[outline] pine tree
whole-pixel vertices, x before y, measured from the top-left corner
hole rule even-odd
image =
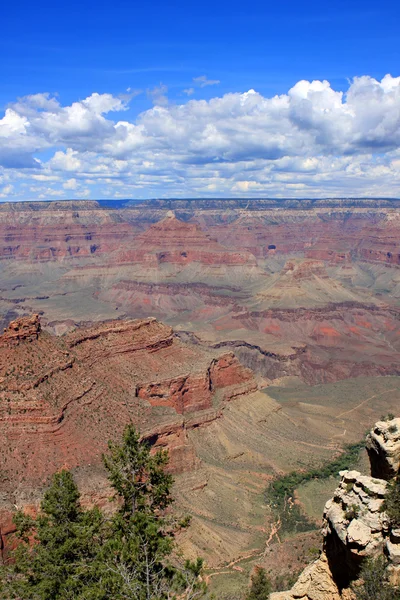
[[[186,569],[178,569],[167,562],[172,551],[174,540],[173,530],[169,527],[165,514],[166,508],[172,503],[171,490],[173,479],[165,470],[168,460],[168,453],[161,451],[151,454],[149,446],[141,441],[139,435],[132,426],[128,426],[123,437],[122,446],[109,442],[109,454],[103,457],[105,466],[108,471],[111,484],[121,505],[113,520],[113,535],[103,550],[103,582],[107,587],[108,597],[118,600],[129,598],[137,600],[155,600],[174,597],[174,590],[191,590],[192,598],[202,587],[197,584],[199,563],[186,562]]]
[[[51,485],[44,495],[39,516],[33,519],[21,513],[16,514],[14,520],[17,530],[16,534],[19,544],[14,556],[15,564],[8,568],[3,576],[2,598],[18,598],[24,600],[51,600],[60,599],[67,600],[77,598],[93,576],[92,567],[103,539],[105,525],[101,512],[97,509],[84,511],[80,505],[79,492],[70,472],[64,470],[54,475]]]
[[[251,578],[251,584],[249,592],[245,600],[268,600],[270,596],[271,590],[271,583],[268,577],[267,577],[265,569],[258,567],[256,571]]]
[[[129,426],[125,431],[121,445],[109,443],[109,453],[103,457],[111,484],[115,491],[116,511],[113,517],[107,521],[98,509],[84,510],[80,505],[79,492],[71,474],[66,471],[56,474],[41,504],[41,512],[35,520],[20,513],[16,515],[17,534],[20,544],[15,554],[15,564],[5,569],[0,587],[0,598],[24,600],[172,600],[191,600],[204,594],[204,585],[201,580],[202,560],[187,561],[183,567],[171,558],[176,527],[164,513],[172,502],[171,490],[172,478],[165,470],[168,459],[167,453],[162,451],[152,454],[148,445],[143,443],[133,427]]]

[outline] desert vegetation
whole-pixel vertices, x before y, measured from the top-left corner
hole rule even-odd
[[[400,590],[391,585],[388,579],[387,562],[384,557],[379,556],[376,558],[371,558],[365,561],[360,572],[360,578],[352,585],[352,590],[354,594],[355,600],[400,600]]]
[[[261,568],[257,568],[255,572],[251,578],[251,584],[249,592],[245,600],[268,600],[271,590],[271,583],[266,573],[265,569]]]
[[[400,475],[398,472],[397,476],[388,483],[388,489],[383,507],[391,523],[395,527],[400,527]]]
[[[301,508],[294,500],[295,495],[295,491],[300,485],[312,480],[323,480],[332,477],[337,477],[339,472],[342,470],[348,469],[357,462],[360,452],[364,447],[364,440],[358,443],[347,445],[342,453],[333,460],[324,464],[318,468],[311,469],[307,471],[294,471],[278,478],[273,481],[266,491],[266,498],[268,502],[280,523],[280,534],[288,534],[308,531],[316,528],[315,523],[302,513]]]

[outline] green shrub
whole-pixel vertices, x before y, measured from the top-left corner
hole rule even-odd
[[[357,518],[359,515],[360,508],[356,504],[352,504],[351,506],[346,509],[345,514],[345,518],[350,521],[350,520],[357,519]]]
[[[333,476],[337,476],[340,471],[352,468],[359,458],[360,451],[364,448],[364,440],[360,442],[346,446],[344,452],[332,461],[326,463],[319,468],[312,469],[305,472],[298,472],[294,471],[273,481],[267,489],[265,494],[266,500],[272,508],[276,516],[281,522],[280,533],[293,533],[309,531],[316,528],[315,523],[302,513],[299,506],[293,501],[295,490],[302,484],[312,480],[320,480],[327,479]]]
[[[389,482],[387,486],[387,490],[384,502],[382,506],[383,510],[387,513],[388,518],[395,527],[400,527],[400,475],[398,474],[396,478]]]
[[[356,600],[400,600],[400,594],[399,590],[390,584],[388,580],[386,567],[387,563],[386,559],[381,556],[376,559],[368,559],[364,563],[359,576],[359,580],[352,585],[352,590],[354,593]]]
[[[396,416],[392,413],[389,413],[386,415],[381,416],[381,421],[390,421],[394,419],[395,417]]]

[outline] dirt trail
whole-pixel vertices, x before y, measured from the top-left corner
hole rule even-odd
[[[396,391],[399,389],[397,388],[392,388],[390,389],[385,391],[380,394],[375,394],[367,398],[359,404],[351,409],[347,411],[345,411],[336,416],[335,418],[338,419],[342,417],[347,414],[349,414],[361,407],[370,400],[391,392]]]

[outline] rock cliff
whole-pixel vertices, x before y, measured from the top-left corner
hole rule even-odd
[[[350,584],[356,580],[364,559],[385,555],[387,558],[391,581],[397,585],[400,581],[400,530],[393,526],[383,509],[384,500],[387,492],[387,479],[398,471],[399,430],[400,419],[378,422],[368,435],[366,444],[371,460],[371,476],[362,475],[359,471],[342,471],[340,483],[333,496],[325,505],[323,532],[324,539],[323,551],[320,557],[305,569],[291,591],[271,594],[271,600],[329,600],[352,599]]]
[[[392,479],[398,472],[400,467],[400,419],[395,419],[388,421],[379,421],[371,431],[367,438],[367,449],[371,466],[371,475],[386,480]]]
[[[252,347],[241,345],[241,358],[260,375],[270,378],[287,375],[295,375],[312,384],[371,374],[384,375],[400,373],[399,308],[400,287],[398,283],[400,212],[397,202],[305,201],[301,203],[265,201],[247,203],[239,199],[226,201],[159,201],[113,208],[93,201],[5,204],[0,209],[0,316],[4,326],[17,315],[42,314],[42,327],[57,334],[71,331],[75,325],[113,319],[117,316],[145,319],[150,314],[178,329],[207,335],[212,344],[244,340]]]

